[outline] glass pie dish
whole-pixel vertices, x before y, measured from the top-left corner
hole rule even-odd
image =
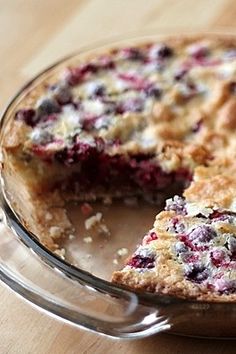
[[[135,204],[118,201],[114,202],[110,205],[105,205],[99,202],[93,203],[93,209],[97,212],[102,212],[112,235],[108,238],[96,237],[92,243],[84,242],[83,216],[80,212],[80,203],[68,203],[67,212],[76,231],[75,238],[64,240],[61,246],[66,250],[67,258],[63,259],[50,251],[40,243],[37,237],[26,226],[24,220],[30,217],[26,202],[19,200],[17,190],[21,188],[21,182],[16,175],[10,178],[7,172],[8,159],[4,155],[1,172],[1,205],[3,213],[3,220],[1,224],[0,253],[0,277],[2,281],[28,301],[47,312],[75,325],[107,335],[119,338],[139,338],[165,331],[181,335],[207,337],[230,338],[236,338],[235,328],[236,320],[236,303],[219,303],[182,300],[174,297],[144,293],[135,293],[121,286],[114,285],[109,281],[112,271],[122,266],[122,255],[117,258],[117,251],[125,247],[132,250],[152,223],[154,216],[159,211],[158,207],[143,201]],[[104,51],[112,46],[116,47],[144,42],[148,40],[161,39],[156,35],[145,35],[133,38],[119,40],[82,50],[78,53],[62,60],[44,71],[26,85],[12,100],[4,112],[1,123],[1,141],[6,128],[13,117],[13,113],[27,93],[45,80],[54,75],[63,67],[74,63],[78,60]],[[20,211],[15,205],[21,205]]]

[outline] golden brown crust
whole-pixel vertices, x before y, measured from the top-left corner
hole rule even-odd
[[[236,183],[235,174],[236,170],[235,161],[230,159],[218,160],[217,164],[207,167],[200,166],[195,169],[194,179],[189,188],[185,189],[184,195],[188,201],[193,202],[199,203],[206,206],[216,207],[230,210],[235,211]]]

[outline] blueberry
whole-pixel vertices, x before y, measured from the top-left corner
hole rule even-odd
[[[59,104],[62,105],[69,103],[70,103],[72,99],[72,95],[71,91],[69,87],[65,85],[62,86],[58,85],[59,86],[55,86],[53,90],[54,96],[54,97]]]
[[[185,274],[186,278],[191,281],[198,283],[200,283],[207,279],[209,275],[209,273],[207,269],[202,265],[196,264],[192,264],[187,266],[186,265]]]
[[[42,100],[38,106],[37,111],[37,113],[39,117],[52,114],[53,113],[57,113],[61,111],[60,106],[55,99],[46,98]]]
[[[37,124],[39,119],[38,118],[34,109],[22,109],[18,111],[17,110],[15,117],[16,121],[17,120],[25,122],[28,125],[32,127],[33,127]]]
[[[173,56],[173,49],[166,45],[164,45],[160,47],[157,52],[157,57],[161,59],[168,58]]]
[[[145,92],[147,96],[148,97],[152,97],[156,99],[159,99],[161,96],[161,90],[159,88],[155,87],[150,87],[146,89]]]
[[[179,241],[175,244],[175,250],[177,253],[178,254],[185,252],[189,251],[188,250],[188,248],[183,242]]]
[[[137,48],[128,48],[124,50],[124,53],[127,59],[135,61],[142,60],[144,60],[144,56],[141,50]]]
[[[104,85],[98,85],[94,90],[93,94],[94,96],[98,96],[100,97],[105,95],[106,89]]]
[[[205,243],[208,242],[218,235],[216,233],[215,231],[211,226],[205,225],[200,225],[189,233],[188,238],[192,241]]]

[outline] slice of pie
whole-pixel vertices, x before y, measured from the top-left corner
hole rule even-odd
[[[91,56],[80,61],[76,59],[69,66],[61,64],[34,82],[32,89],[22,96],[11,120],[6,126],[2,146],[5,159],[5,172],[9,179],[18,178],[18,183],[12,183],[18,198],[18,209],[25,214],[20,202],[25,195],[29,204],[31,218],[23,217],[26,224],[51,249],[57,249],[57,239],[69,231],[71,226],[63,208],[64,201],[72,199],[81,200],[93,200],[106,197],[120,197],[138,195],[153,201],[158,200],[161,195],[174,195],[177,189],[179,194],[185,189],[186,201],[176,198],[173,203],[210,209],[209,215],[194,215],[178,210],[166,210],[158,216],[153,230],[145,237],[144,242],[122,271],[114,274],[113,280],[137,289],[161,292],[199,298],[209,292],[230,297],[235,290],[220,291],[212,282],[220,278],[222,268],[222,281],[235,281],[233,253],[225,246],[217,243],[220,238],[227,244],[228,239],[236,240],[233,226],[227,221],[224,225],[232,227],[228,233],[219,231],[213,217],[214,213],[225,213],[235,220],[230,213],[235,211],[235,182],[234,177],[236,113],[236,39],[225,36],[190,37],[169,38],[160,42],[146,43],[134,46],[112,49],[108,52]],[[230,276],[222,264],[215,266],[210,255],[215,249],[230,258],[228,269],[233,270]],[[205,242],[190,235],[197,232],[210,235]],[[186,249],[185,256],[175,250],[178,246]],[[202,269],[202,274],[197,275],[194,266]],[[197,258],[196,262],[188,260],[188,255]],[[196,274],[197,281],[190,276],[191,271]],[[198,282],[198,276],[203,278],[203,283]],[[180,220],[173,226],[174,219]]]
[[[231,212],[217,209],[200,207],[196,204],[187,202],[180,197],[175,196],[172,200],[167,200],[166,209],[157,215],[153,228],[145,235],[141,244],[121,271],[113,272],[113,282],[126,285],[133,290],[161,293],[167,295],[173,295],[183,298],[213,301],[236,301],[236,214]]]

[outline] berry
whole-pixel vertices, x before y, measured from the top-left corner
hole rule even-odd
[[[72,99],[72,94],[69,87],[67,86],[57,86],[53,88],[54,97],[59,104],[62,105],[70,103]]]
[[[192,265],[187,265],[185,272],[185,275],[188,280],[198,283],[200,283],[207,279],[209,275],[209,273],[207,269],[202,265],[196,264],[190,264]]]
[[[236,291],[236,281],[234,280],[225,279],[219,278],[221,279],[216,279],[214,282],[214,286],[215,290],[219,292],[221,294],[226,294],[226,295],[235,293]]]
[[[96,96],[100,97],[104,96],[106,92],[106,89],[104,85],[99,85],[95,87],[93,94],[93,96],[98,97]]]
[[[173,232],[180,233],[182,234],[185,230],[185,226],[184,223],[180,222],[178,217],[175,217],[171,219],[171,227],[172,225],[171,229],[175,231]]]
[[[202,243],[206,243],[213,239],[213,238],[217,236],[217,235],[214,229],[210,226],[205,225],[201,225],[199,226],[190,232],[188,236],[189,240],[195,243],[201,242]]]
[[[26,124],[32,127],[34,127],[38,122],[39,118],[36,114],[35,110],[33,109],[21,109],[16,113],[15,118],[17,120],[22,121]]]
[[[127,59],[135,61],[140,61],[144,60],[144,55],[140,49],[136,48],[128,47],[130,48],[125,48],[121,50],[121,53],[124,58]]]
[[[161,97],[161,93],[162,93],[160,89],[156,87],[150,87],[146,89],[145,92],[147,96],[148,97],[152,97],[156,99],[159,99]]]
[[[66,80],[69,85],[73,86],[79,83],[83,80],[85,76],[89,74],[95,73],[99,70],[98,69],[97,65],[92,63],[87,63],[89,64],[84,64],[78,67],[74,68],[68,68],[66,74]]]
[[[37,108],[37,113],[39,117],[46,116],[44,115],[49,115],[53,113],[57,113],[60,112],[61,109],[59,105],[56,100],[48,98],[44,98],[40,103]]]
[[[226,251],[227,250],[219,249],[214,249],[210,254],[212,264],[217,267],[228,266],[230,261],[229,257]]]
[[[144,236],[142,244],[145,245],[149,244],[151,242],[158,239],[157,234],[153,231],[151,231],[151,232]]]
[[[179,241],[175,244],[175,250],[177,254],[183,253],[188,251],[188,248],[183,242]]]
[[[156,267],[155,266],[155,259],[152,257],[144,257],[140,255],[136,255],[132,258],[131,258],[127,264],[128,265],[135,268],[148,268],[148,269]]]
[[[208,48],[204,47],[196,47],[194,51],[192,51],[191,55],[194,59],[198,60],[204,58],[209,55],[209,51]]]
[[[130,98],[123,102],[118,103],[117,107],[116,108],[116,113],[118,114],[122,114],[126,112],[141,112],[143,109],[144,103],[142,99],[138,98]]]
[[[163,45],[159,46],[156,50],[156,58],[159,59],[164,59],[172,57],[174,53],[173,50],[173,49],[166,45]]]

